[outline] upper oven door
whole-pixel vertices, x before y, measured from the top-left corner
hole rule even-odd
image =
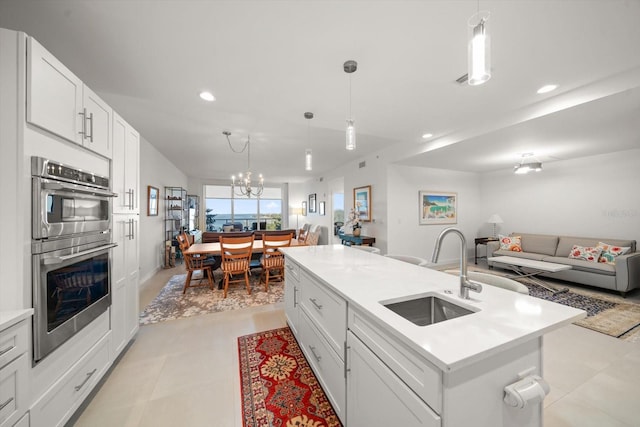
[[[32,216],[33,220],[32,233],[32,238],[37,239],[61,237],[81,233],[105,231],[110,228],[111,201],[114,193],[106,190],[40,177],[33,177],[33,199],[32,203],[33,209]]]

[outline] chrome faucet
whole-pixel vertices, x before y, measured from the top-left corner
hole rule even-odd
[[[482,285],[478,282],[467,280],[467,251],[466,240],[462,232],[456,228],[445,228],[437,238],[431,262],[436,263],[439,256],[441,244],[443,239],[447,234],[452,233],[456,234],[460,237],[461,243],[460,270],[460,291],[459,296],[464,299],[469,299],[469,290],[473,290],[475,292],[482,292]]]

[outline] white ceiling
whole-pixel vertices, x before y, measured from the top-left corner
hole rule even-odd
[[[640,1],[484,1],[479,6],[491,11],[492,79],[482,86],[457,85],[454,80],[466,72],[467,19],[477,10],[477,1],[148,1],[60,1],[0,0],[0,26],[23,31],[33,36],[125,117],[148,141],[191,177],[226,178],[246,167],[247,155],[232,153],[221,131],[230,130],[237,149],[250,133],[252,170],[264,173],[268,182],[298,182],[323,174],[347,162],[392,146],[398,160],[403,164],[480,172],[512,168],[521,152],[532,152],[545,162],[640,147]],[[358,71],[352,75],[352,109],[358,132],[358,149],[353,153],[344,150],[344,131],[348,110],[349,77],[341,66],[348,59],[358,60]],[[314,171],[304,172],[304,148],[314,149]],[[544,96],[535,92],[546,83],[560,84],[559,89]],[[218,100],[207,104],[197,96],[204,88],[213,92]],[[427,131],[435,136],[425,143],[420,136]],[[306,110],[316,115],[309,123],[303,116]]]

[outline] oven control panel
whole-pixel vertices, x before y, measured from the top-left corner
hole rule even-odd
[[[38,157],[32,157],[32,175],[58,179],[70,182],[102,188],[109,189],[109,178],[101,176],[76,168],[49,160]]]

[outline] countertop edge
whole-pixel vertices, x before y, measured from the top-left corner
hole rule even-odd
[[[28,309],[14,310],[10,310],[0,311],[0,331],[7,329],[23,320],[28,318],[32,316],[34,312],[33,307]]]

